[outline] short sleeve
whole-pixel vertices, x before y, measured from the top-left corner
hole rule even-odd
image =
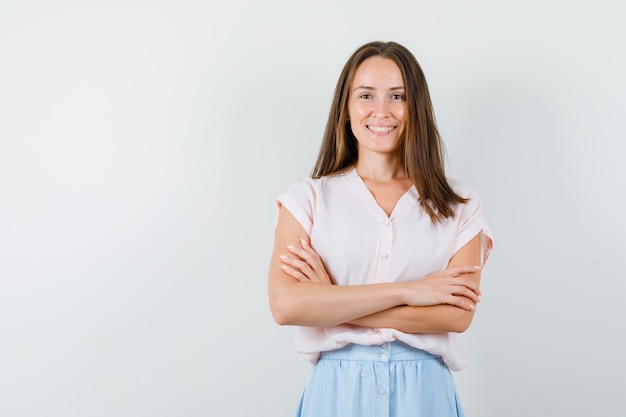
[[[276,198],[277,209],[283,206],[289,211],[305,230],[308,235],[310,235],[313,227],[313,220],[315,213],[315,206],[316,196],[315,185],[310,178],[304,178],[294,183],[282,194]]]
[[[466,185],[464,192],[459,193],[469,200],[467,203],[459,205],[456,213],[457,219],[457,228],[455,240],[454,253],[455,253],[471,240],[475,235],[480,234],[481,244],[481,262],[484,267],[493,246],[493,236],[483,216],[480,199],[476,190]]]

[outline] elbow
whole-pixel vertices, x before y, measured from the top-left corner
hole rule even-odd
[[[292,313],[290,313],[291,309],[289,305],[289,294],[283,289],[274,287],[273,289],[271,284],[268,293],[268,298],[270,310],[273,319],[278,325],[283,326],[291,324],[291,317]],[[270,281],[271,283],[271,276]]]
[[[278,300],[270,300],[270,310],[273,318],[276,323],[281,326],[292,325],[294,324],[294,315],[290,307],[287,302]]]
[[[286,285],[281,288],[275,288],[269,291],[269,299],[270,311],[275,322],[280,326],[293,325],[309,325],[310,314],[310,310],[307,306],[306,298],[304,301],[301,293],[294,291],[295,285],[301,284],[294,284],[290,285]]]
[[[458,333],[463,333],[467,330],[468,330],[470,326],[470,322],[455,322],[451,327],[449,331],[451,332]]]
[[[459,313],[454,319],[449,321],[449,327],[448,331],[456,333],[463,333],[468,330],[473,320],[474,313],[475,312],[471,311],[464,310],[459,312]]]
[[[288,316],[282,311],[280,311],[276,309],[271,309],[271,313],[274,320],[278,325],[283,326],[290,325],[291,323]]]

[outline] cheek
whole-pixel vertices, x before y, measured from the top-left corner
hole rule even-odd
[[[349,110],[349,115],[351,120],[361,120],[366,117],[368,116],[369,112],[367,106],[361,105],[354,105],[356,106],[352,106]]]
[[[407,105],[404,105],[399,108],[396,113],[396,117],[399,121],[404,122],[406,121],[406,116],[408,112],[406,106]]]

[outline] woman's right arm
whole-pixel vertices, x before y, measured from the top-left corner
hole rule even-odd
[[[460,308],[470,309],[474,306],[467,299],[477,301],[478,288],[475,283],[458,276],[464,273],[476,271],[471,267],[458,267],[447,274],[443,271],[439,281],[433,284],[436,280],[419,280],[406,283],[388,283],[347,286],[330,285],[330,279],[319,257],[309,246],[309,238],[305,230],[283,205],[279,212],[275,235],[275,241],[270,265],[268,287],[270,306],[275,321],[279,324],[318,327],[328,327],[348,322],[402,305],[423,306],[446,304],[457,304]],[[294,249],[288,250],[289,245]]]
[[[327,276],[317,281],[308,279],[299,280],[291,276],[283,269],[284,263],[280,256],[294,257],[287,247],[301,247],[301,240],[309,244],[309,237],[304,229],[285,207],[281,206],[276,227],[274,247],[270,263],[268,285],[268,293],[271,312],[276,322],[281,325],[293,325],[319,327],[326,327],[348,322],[357,318],[369,315],[404,303],[400,287],[392,284],[382,284],[351,286],[342,286],[330,285]]]

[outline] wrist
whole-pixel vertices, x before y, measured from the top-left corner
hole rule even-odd
[[[407,296],[408,292],[408,283],[402,282],[396,282],[394,283],[389,283],[393,302],[394,306],[406,305],[408,304],[408,300]]]

